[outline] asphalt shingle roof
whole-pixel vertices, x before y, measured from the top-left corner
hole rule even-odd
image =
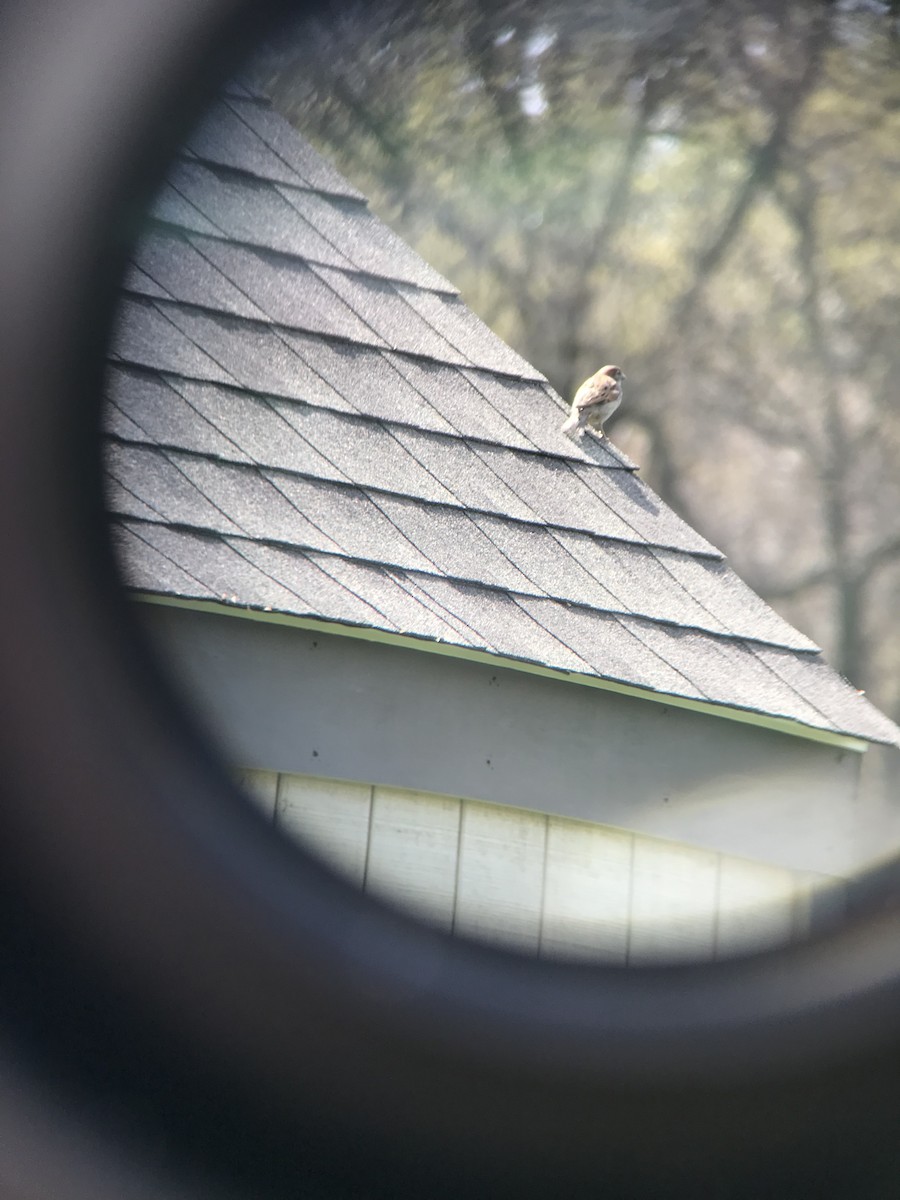
[[[231,85],[196,131],[159,193],[126,276],[108,376],[105,424],[108,502],[116,543],[128,584],[139,592],[281,612],[494,655],[587,679],[608,680],[659,694],[790,721],[808,729],[897,743],[900,730],[825,664],[810,640],[787,624],[733,574],[720,553],[657,498],[613,444],[588,436],[578,445],[558,432],[565,406],[540,373],[490,332],[446,281],[370,212],[361,194],[258,97]]]

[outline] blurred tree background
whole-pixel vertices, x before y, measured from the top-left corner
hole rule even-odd
[[[451,280],[488,324],[545,373],[564,397],[604,362],[618,361],[627,371],[626,403],[609,431],[666,501],[726,552],[737,571],[792,622],[816,639],[836,667],[900,720],[900,329],[900,3],[757,0],[447,0],[415,4],[374,0],[297,27],[259,60],[259,78],[275,103],[371,200],[372,208]]]

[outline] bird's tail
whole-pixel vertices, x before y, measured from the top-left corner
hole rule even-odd
[[[575,431],[579,429],[579,418],[577,413],[572,413],[567,419],[561,427],[561,432],[571,437]]]

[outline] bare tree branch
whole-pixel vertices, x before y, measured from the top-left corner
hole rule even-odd
[[[561,393],[569,399],[580,381],[574,373],[585,338],[585,323],[594,287],[592,272],[602,260],[610,243],[621,226],[627,212],[637,164],[647,136],[648,126],[658,104],[657,89],[646,87],[611,188],[603,217],[585,246],[581,250],[578,278],[574,286],[570,288],[563,307],[560,343],[560,361],[569,374],[560,381]]]
[[[823,5],[813,19],[807,42],[805,67],[794,85],[785,87],[777,102],[774,119],[768,136],[752,154],[745,177],[719,230],[700,252],[695,262],[691,281],[673,306],[673,332],[682,333],[690,323],[700,297],[741,230],[749,210],[762,189],[772,181],[778,170],[796,117],[817,81],[822,61],[830,36],[829,16]]]

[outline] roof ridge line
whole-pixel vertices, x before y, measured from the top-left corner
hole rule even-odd
[[[180,521],[152,521],[145,517],[122,514],[115,514],[112,521],[153,525],[206,538],[226,541],[232,538],[238,538],[256,544],[294,552],[303,555],[318,554],[374,569],[440,579],[453,583],[515,598],[535,599],[619,620],[623,618],[652,625],[690,632],[729,644],[742,643],[787,651],[792,654],[814,658],[821,658],[821,652],[794,648],[781,643],[752,638],[742,634],[719,633],[698,626],[623,610],[601,608],[584,602],[551,596],[546,593],[530,592],[504,587],[484,581],[446,574],[436,570],[432,572],[382,560],[365,558],[342,550],[338,551],[286,542],[276,538],[256,538],[244,533],[222,532]]]
[[[223,92],[221,101],[239,121],[243,127],[260,140],[265,147],[294,175],[302,179],[302,175],[283,155],[280,150],[249,123],[241,112],[230,101],[243,99],[241,97]],[[319,189],[309,185],[315,193],[330,196],[338,196],[349,200],[361,199],[365,207],[369,209],[369,200],[359,192],[356,198],[345,193],[327,191],[323,192]],[[294,128],[290,121],[277,111],[268,100],[262,107],[266,107],[278,117],[281,117],[290,128]],[[266,176],[257,176],[268,182],[278,182]],[[319,154],[315,147],[308,143],[314,152]],[[257,177],[254,172],[247,170],[248,174]],[[245,103],[251,102],[249,98],[243,98]],[[348,188],[354,186],[347,181]],[[208,161],[201,157],[200,161]]]
[[[252,91],[252,85],[242,82],[239,77],[232,77],[222,86],[222,96],[252,102],[269,109],[275,111],[272,98],[260,92]],[[233,89],[244,89],[242,93]]]
[[[454,299],[461,299],[461,292],[448,280],[449,289],[445,288],[428,287],[394,275],[390,276],[379,274],[372,270],[365,270],[356,266],[346,267],[339,265],[324,263],[311,259],[298,260],[303,261],[314,267],[335,271],[347,275],[357,276],[361,278],[372,278],[413,288],[420,291],[438,295],[448,296]],[[292,258],[282,251],[272,251]]]

